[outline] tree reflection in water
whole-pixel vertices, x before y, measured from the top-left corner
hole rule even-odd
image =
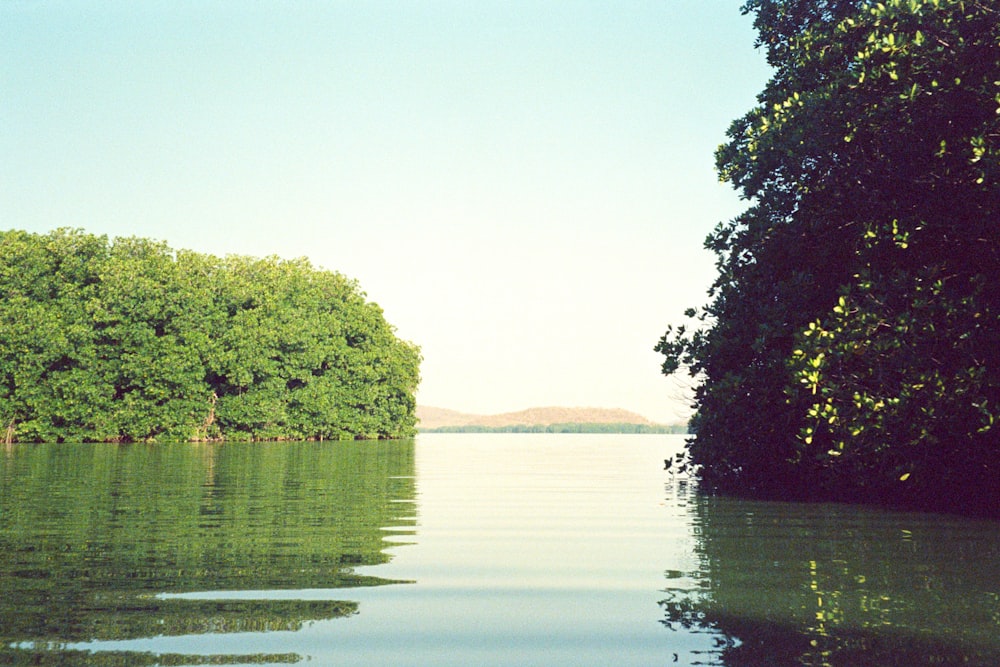
[[[357,602],[335,599],[189,599],[160,595],[188,592],[335,589],[398,583],[356,572],[356,567],[384,564],[392,527],[404,534],[415,521],[410,513],[414,496],[413,441],[383,442],[149,445],[13,445],[0,460],[0,637],[0,663],[7,664],[227,664],[282,663],[300,660],[297,655],[173,656],[141,653],[67,651],[68,644],[214,633],[293,631],[314,620],[337,618],[358,613]]]
[[[668,497],[687,504],[699,567],[691,572],[667,572],[662,623],[670,630],[712,634],[716,650],[708,654],[688,657],[696,663],[732,666],[757,665],[1000,665],[1000,527],[999,523],[936,515],[901,513],[839,505],[751,502],[699,495],[675,480],[667,486]]]

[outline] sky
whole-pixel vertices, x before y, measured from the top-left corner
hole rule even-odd
[[[401,336],[423,350],[418,403],[485,415],[548,405],[623,408],[661,422],[677,422],[688,415],[690,381],[662,376],[654,346],[668,325],[684,323],[683,310],[705,304],[715,259],[702,245],[707,234],[747,206],[714,172],[714,153],[731,121],[748,112],[769,76],[763,53],[755,49],[752,17],[740,15],[741,0],[567,1],[471,0],[301,2],[212,0],[66,2],[41,0],[3,0],[0,11],[0,228],[42,233],[65,226],[112,237],[141,236],[212,255],[307,257],[315,266],[353,277]]]

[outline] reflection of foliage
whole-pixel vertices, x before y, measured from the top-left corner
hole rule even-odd
[[[705,603],[692,599],[681,602],[662,602],[666,618],[663,623],[672,629],[680,627],[715,634],[714,660],[705,664],[716,664],[728,667],[774,667],[807,665],[840,666],[871,665],[908,667],[915,665],[995,665],[998,653],[953,644],[933,636],[888,627],[859,629],[846,628],[830,634],[814,635],[793,624],[729,614],[713,609],[705,612]]]
[[[81,640],[125,639],[159,635],[176,636],[192,634],[251,632],[297,631],[308,621],[346,617],[357,613],[358,606],[356,602],[333,600],[209,600],[161,599],[149,596],[113,593],[59,600],[68,609],[54,613],[51,606],[26,603],[24,615],[4,621],[3,636],[42,637]],[[81,608],[89,613],[80,613]]]
[[[1,654],[4,665],[42,667],[71,664],[92,667],[168,667],[184,665],[222,665],[293,664],[301,661],[303,657],[293,654],[206,655],[157,654],[130,652],[107,652],[93,653],[82,651],[56,649],[51,651],[23,650],[12,651],[8,654]]]
[[[697,572],[674,573],[661,605],[664,625],[670,629],[709,633],[715,638],[719,665],[893,665],[948,664],[991,665],[1000,663],[1000,532],[995,524],[936,516],[866,512],[838,506],[740,502],[711,496],[696,503],[696,549],[702,562]]]
[[[331,618],[357,613],[357,603],[332,600],[199,600],[155,597],[159,593],[224,590],[336,588],[393,583],[376,577],[354,573],[354,567],[384,564],[389,526],[412,526],[411,505],[395,501],[413,499],[413,441],[353,442],[332,443],[153,445],[13,445],[0,462],[0,591],[0,643],[54,643],[196,633],[295,630],[308,620]]]

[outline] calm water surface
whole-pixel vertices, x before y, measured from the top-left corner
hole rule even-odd
[[[832,505],[752,503],[699,496],[690,482],[664,474],[661,462],[682,446],[677,436],[440,434],[400,442],[161,445],[17,445],[5,448],[0,468],[0,664],[179,665],[209,664],[566,665],[1000,665],[1000,524],[942,516],[894,513]]]

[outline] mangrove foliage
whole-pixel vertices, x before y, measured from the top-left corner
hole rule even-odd
[[[705,307],[688,311],[695,325],[669,329],[658,344],[665,374],[685,369],[700,380],[689,453],[707,489],[766,497],[808,497],[887,502],[975,513],[1000,511],[1000,170],[1000,7],[993,2],[950,0],[748,0],[743,11],[754,13],[759,43],[775,72],[752,110],[734,122],[716,156],[720,176],[738,190],[750,206],[734,220],[718,225],[705,243],[717,256],[718,274]]]
[[[398,339],[377,305],[368,301],[356,283],[335,272],[317,269],[304,259],[218,257],[170,248],[163,243],[141,238],[108,238],[63,228],[43,235],[13,230],[0,233],[0,435],[6,441],[95,441],[319,439],[386,438],[413,434],[420,356],[414,344]]]

